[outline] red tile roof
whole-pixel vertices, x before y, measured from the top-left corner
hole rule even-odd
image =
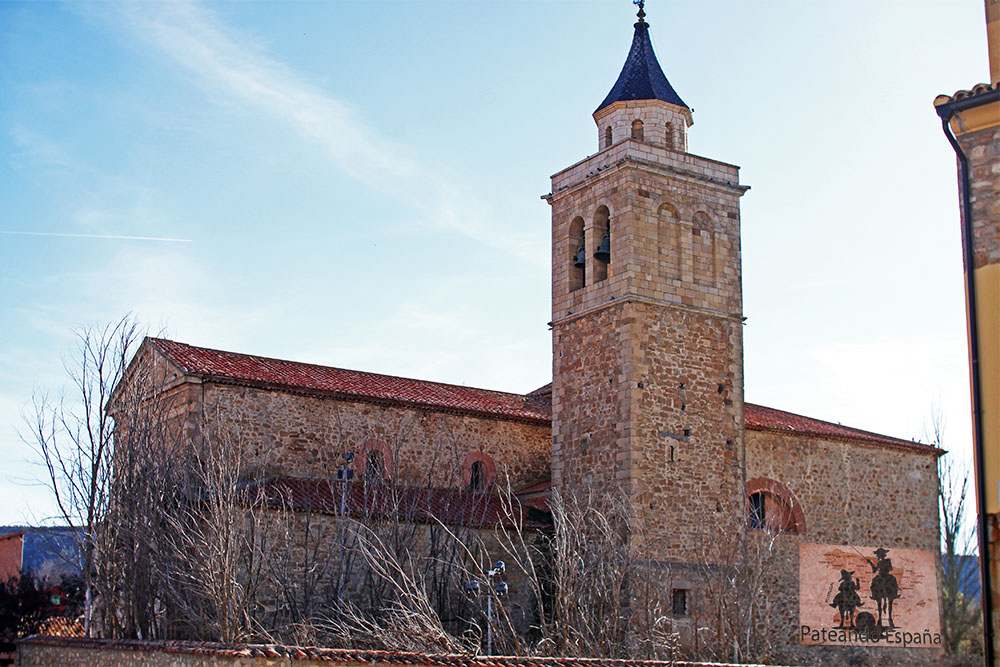
[[[37,632],[38,635],[54,637],[82,637],[85,635],[83,618],[51,617],[42,621]]]
[[[163,339],[149,338],[149,342],[186,373],[221,382],[315,392],[356,400],[367,400],[473,414],[496,418],[543,423],[550,422],[551,412],[543,402],[523,395],[337,368],[203,348]]]
[[[551,383],[523,395],[275,359],[197,347],[165,339],[149,338],[148,341],[185,372],[213,381],[320,393],[355,400],[365,400],[537,423],[551,423]],[[746,429],[806,435],[939,453],[943,450],[923,444],[840,425],[750,403],[745,403]]]
[[[849,427],[751,403],[745,403],[745,425],[748,430],[781,432],[799,435],[808,435],[841,440],[858,441],[867,443],[912,449],[941,454],[944,450],[924,444]],[[545,403],[550,404],[552,385],[549,383],[527,394]]]
[[[803,416],[750,403],[745,403],[745,416],[746,428],[750,430],[767,431],[816,436],[831,439],[857,441],[940,454],[945,453],[942,449],[916,442],[892,437]]]
[[[106,651],[133,651],[241,658],[285,659],[290,662],[303,661],[374,665],[404,665],[434,667],[727,667],[721,663],[646,661],[591,658],[508,656],[485,656],[450,654],[430,654],[390,651],[362,650],[292,646],[273,644],[228,644],[201,642],[39,637],[34,636],[21,640],[20,644]]]
[[[436,520],[448,525],[475,527],[489,527],[501,525],[512,527],[519,525],[529,529],[544,529],[551,523],[547,514],[532,506],[523,506],[518,503],[508,509],[498,495],[471,493],[459,490],[395,485],[377,485],[356,481],[343,484],[335,480],[281,476],[270,478],[253,487],[261,491],[270,503],[286,503],[295,509],[334,514],[339,513],[342,493],[346,487],[345,511],[352,516],[401,517],[414,522],[432,522]]]

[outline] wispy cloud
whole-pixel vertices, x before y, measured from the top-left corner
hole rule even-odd
[[[191,243],[191,239],[121,235],[99,234],[89,234],[49,232],[10,231],[4,230],[0,230],[0,234],[8,235],[71,238],[96,239],[115,240],[128,240],[158,242]]]
[[[480,212],[488,209],[460,183],[460,179],[443,167],[427,164],[413,158],[405,148],[384,138],[360,121],[346,104],[325,93],[253,45],[253,40],[223,25],[216,16],[193,1],[166,3],[136,3],[123,10],[127,25],[142,39],[148,41],[174,62],[189,71],[209,95],[225,94],[290,125],[312,144],[320,147],[333,164],[373,190],[402,201],[427,221],[450,228],[487,245],[493,246],[536,264],[545,265],[548,257],[525,239],[496,233],[496,226]]]

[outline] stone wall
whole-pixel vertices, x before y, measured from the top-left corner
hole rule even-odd
[[[402,483],[447,487],[460,486],[470,453],[482,453],[494,463],[498,482],[505,483],[508,476],[514,488],[548,477],[551,446],[549,425],[338,399],[311,394],[197,381],[181,382],[170,389],[174,418],[183,421],[188,436],[207,430],[241,445],[250,455],[249,465],[258,465],[275,474],[310,477],[332,477],[347,451],[359,454],[354,464],[360,477],[364,471],[364,453],[378,448],[386,454],[389,470]]]
[[[960,134],[959,141],[969,160],[970,180],[970,195],[973,212],[974,258],[974,268],[978,269],[988,265],[1000,264],[1000,123],[976,131]]]
[[[779,653],[781,659],[798,664],[927,664],[940,658],[941,649],[901,648],[886,646],[846,647],[800,645],[797,636],[799,605],[799,543],[859,545],[880,545],[890,550],[896,548],[938,550],[939,538],[937,519],[937,457],[934,451],[865,444],[857,442],[763,431],[747,431],[747,476],[777,481],[791,493],[804,518],[804,532],[779,536],[777,545],[784,568],[777,571],[776,617],[788,627],[788,647]]]

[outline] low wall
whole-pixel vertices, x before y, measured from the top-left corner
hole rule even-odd
[[[278,666],[299,667],[339,665],[345,667],[395,667],[401,665],[419,665],[429,667],[709,667],[715,663],[666,662],[564,658],[502,657],[493,656],[488,658],[467,655],[436,655],[379,651],[361,651],[273,645],[230,645],[209,643],[42,637],[30,637],[19,643],[20,665],[27,667],[92,667],[96,665],[108,665],[128,667],[271,667]]]

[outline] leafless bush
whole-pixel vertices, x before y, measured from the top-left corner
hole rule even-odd
[[[692,639],[686,643],[684,652],[697,659],[737,663],[767,663],[774,659],[774,652],[787,642],[789,631],[780,603],[783,591],[794,585],[793,565],[789,550],[795,543],[783,540],[781,527],[787,523],[788,516],[772,516],[765,525],[752,529],[744,524],[718,526],[715,532],[717,539],[710,549],[706,548],[698,562],[692,568],[697,585],[697,600],[692,609],[692,619],[695,630]]]
[[[291,517],[282,499],[269,499],[260,494],[254,479],[248,479],[245,444],[238,423],[210,430],[180,456],[185,464],[178,479],[180,491],[164,525],[164,548],[158,564],[166,582],[165,602],[170,611],[173,633],[192,638],[231,642],[267,637],[262,621],[265,616],[265,598],[274,596],[272,577],[278,563],[288,552],[288,528]]]

